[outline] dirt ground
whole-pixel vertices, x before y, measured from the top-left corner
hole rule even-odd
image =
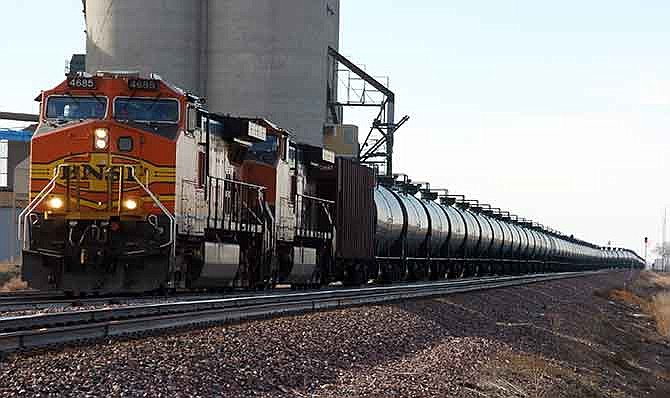
[[[394,304],[355,308],[186,331],[160,336],[105,341],[84,346],[12,355],[0,359],[0,396],[43,396],[326,397],[580,397],[670,397],[670,340],[662,334],[656,320],[664,301],[653,299],[670,289],[670,279],[647,273],[630,273],[626,271],[517,287]]]
[[[509,288],[496,298],[481,296],[472,301],[463,296],[453,302],[473,314],[479,314],[479,320],[488,326],[470,328],[504,343],[491,362],[481,369],[479,376],[465,387],[467,397],[670,397],[670,342],[661,324],[670,312],[670,302],[656,299],[665,297],[670,290],[670,277],[646,272],[636,273],[626,271],[603,277],[590,278],[586,281],[562,282],[551,284],[549,289],[521,288],[516,292],[526,300],[520,302],[519,306],[499,315],[491,313],[490,307],[502,304],[503,300],[512,300],[513,291]]]

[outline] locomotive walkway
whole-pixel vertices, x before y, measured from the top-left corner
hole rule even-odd
[[[602,271],[544,274],[478,278],[461,280],[386,286],[375,286],[353,289],[333,289],[308,292],[298,292],[203,300],[177,302],[71,312],[0,318],[0,352],[11,352],[91,340],[145,333],[151,333],[171,329],[266,318],[317,311],[430,297],[492,289],[592,275]]]

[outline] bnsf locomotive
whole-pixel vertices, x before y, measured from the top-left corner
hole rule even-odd
[[[94,75],[79,73],[40,95],[40,123],[31,141],[30,176],[31,201],[19,217],[19,235],[23,242],[23,277],[31,287],[81,293],[141,292],[181,288],[267,288],[283,282],[296,286],[316,286],[338,281],[352,285],[371,281],[430,280],[466,275],[592,269],[608,267],[641,267],[643,262],[633,251],[600,247],[549,231],[496,209],[431,189],[427,184],[415,184],[405,176],[377,177],[373,170],[327,150],[295,142],[289,132],[265,119],[236,117],[208,112],[199,99],[156,77],[122,72],[101,72]]]

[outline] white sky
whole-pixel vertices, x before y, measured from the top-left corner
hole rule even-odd
[[[408,114],[413,118],[397,133],[395,151],[395,168],[416,178],[495,205],[595,243],[626,246],[643,255],[643,237],[648,236],[652,247],[660,239],[663,208],[670,203],[669,165],[670,139],[670,55],[667,50],[670,39],[670,2],[606,0],[546,2],[516,0],[500,1],[471,0],[466,2],[431,0],[413,2],[394,0],[343,1],[341,52],[366,65],[370,73],[389,76],[398,100],[400,116]]]
[[[340,51],[376,75],[388,75],[398,100],[398,115],[409,114],[412,118],[396,137],[395,171],[407,173],[414,178],[492,204],[595,243],[626,246],[643,254],[642,237],[649,236],[652,246],[659,240],[663,207],[670,205],[669,171],[670,73],[670,24],[670,2],[658,0],[606,0],[543,2],[527,0],[490,1],[486,0],[453,1],[449,0],[342,0]],[[1,77],[0,111],[37,112],[37,105],[31,100],[42,90],[62,80],[66,60],[71,54],[84,51],[84,27],[80,0],[2,0],[0,18]],[[348,120],[367,124],[369,120],[355,117]],[[10,127],[16,124],[0,121],[0,127]]]

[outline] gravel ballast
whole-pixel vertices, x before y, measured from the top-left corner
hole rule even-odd
[[[652,338],[653,327],[649,319],[629,315],[635,310],[594,295],[594,291],[622,285],[627,273],[617,273],[388,305],[364,307],[186,331],[169,335],[100,342],[89,345],[7,356],[0,361],[0,396],[174,396],[395,397],[461,396],[472,397],[665,396],[670,390],[662,374],[670,374],[670,347],[661,339]]]

